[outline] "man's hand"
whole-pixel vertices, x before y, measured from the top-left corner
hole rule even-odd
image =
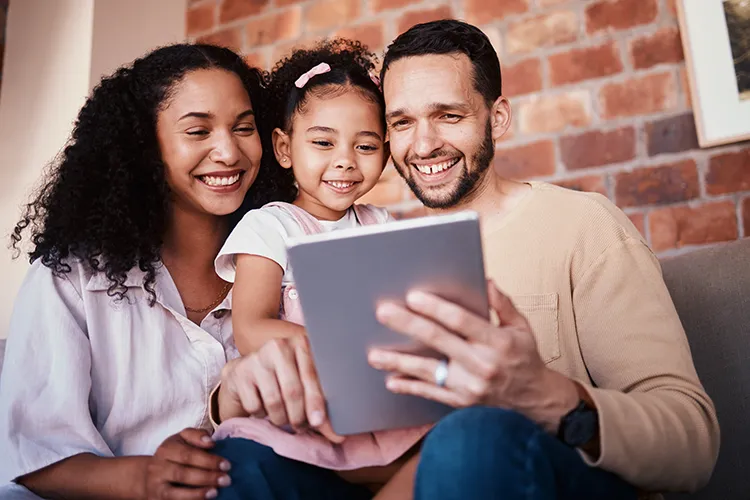
[[[412,292],[407,295],[407,309],[393,304],[382,304],[377,311],[377,317],[382,324],[444,354],[448,361],[447,377],[442,388],[436,384],[435,375],[441,361],[432,358],[400,353],[381,349],[373,349],[369,354],[369,362],[373,367],[392,373],[387,379],[387,386],[392,392],[419,396],[455,407],[481,405],[511,409],[520,413],[535,421],[550,432],[556,432],[561,418],[576,406],[580,398],[576,383],[561,374],[546,367],[537,350],[534,336],[527,320],[516,309],[508,297],[504,295],[490,282],[488,286],[489,303],[500,319],[497,326],[457,305],[423,292]]]

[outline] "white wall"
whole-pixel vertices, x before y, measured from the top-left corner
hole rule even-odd
[[[7,336],[7,328],[14,298],[28,266],[25,257],[13,260],[7,247],[8,237],[20,215],[20,206],[29,199],[31,191],[38,184],[44,168],[64,146],[78,111],[86,96],[102,75],[158,46],[185,39],[185,0],[37,0],[20,0],[10,2],[8,15],[2,85],[0,89],[0,256],[0,338]]]

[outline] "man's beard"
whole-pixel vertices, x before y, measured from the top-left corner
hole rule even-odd
[[[445,209],[453,207],[472,198],[492,163],[494,156],[494,146],[490,121],[488,120],[486,125],[484,139],[479,149],[472,158],[473,171],[469,171],[465,160],[463,170],[456,186],[452,192],[444,194],[439,197],[429,197],[429,188],[426,192],[416,183],[414,174],[407,176],[406,173],[411,167],[408,161],[406,165],[400,165],[393,159],[396,169],[414,194],[427,208],[436,209]],[[432,156],[437,157],[444,155],[444,151],[438,151]]]

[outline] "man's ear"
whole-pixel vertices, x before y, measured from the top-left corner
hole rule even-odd
[[[500,96],[493,104],[490,110],[490,116],[492,135],[493,141],[498,141],[507,132],[510,127],[512,119],[512,112],[510,104],[507,98]]]
[[[284,168],[292,168],[291,151],[291,140],[290,135],[278,128],[276,128],[272,133],[272,140],[275,157],[280,165]]]

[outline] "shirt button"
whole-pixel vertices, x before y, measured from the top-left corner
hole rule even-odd
[[[298,298],[298,292],[295,290],[293,289],[289,291],[288,296],[290,299],[295,300]]]
[[[227,312],[227,310],[226,309],[222,309],[213,312],[213,317],[217,319],[219,319],[225,316]]]

